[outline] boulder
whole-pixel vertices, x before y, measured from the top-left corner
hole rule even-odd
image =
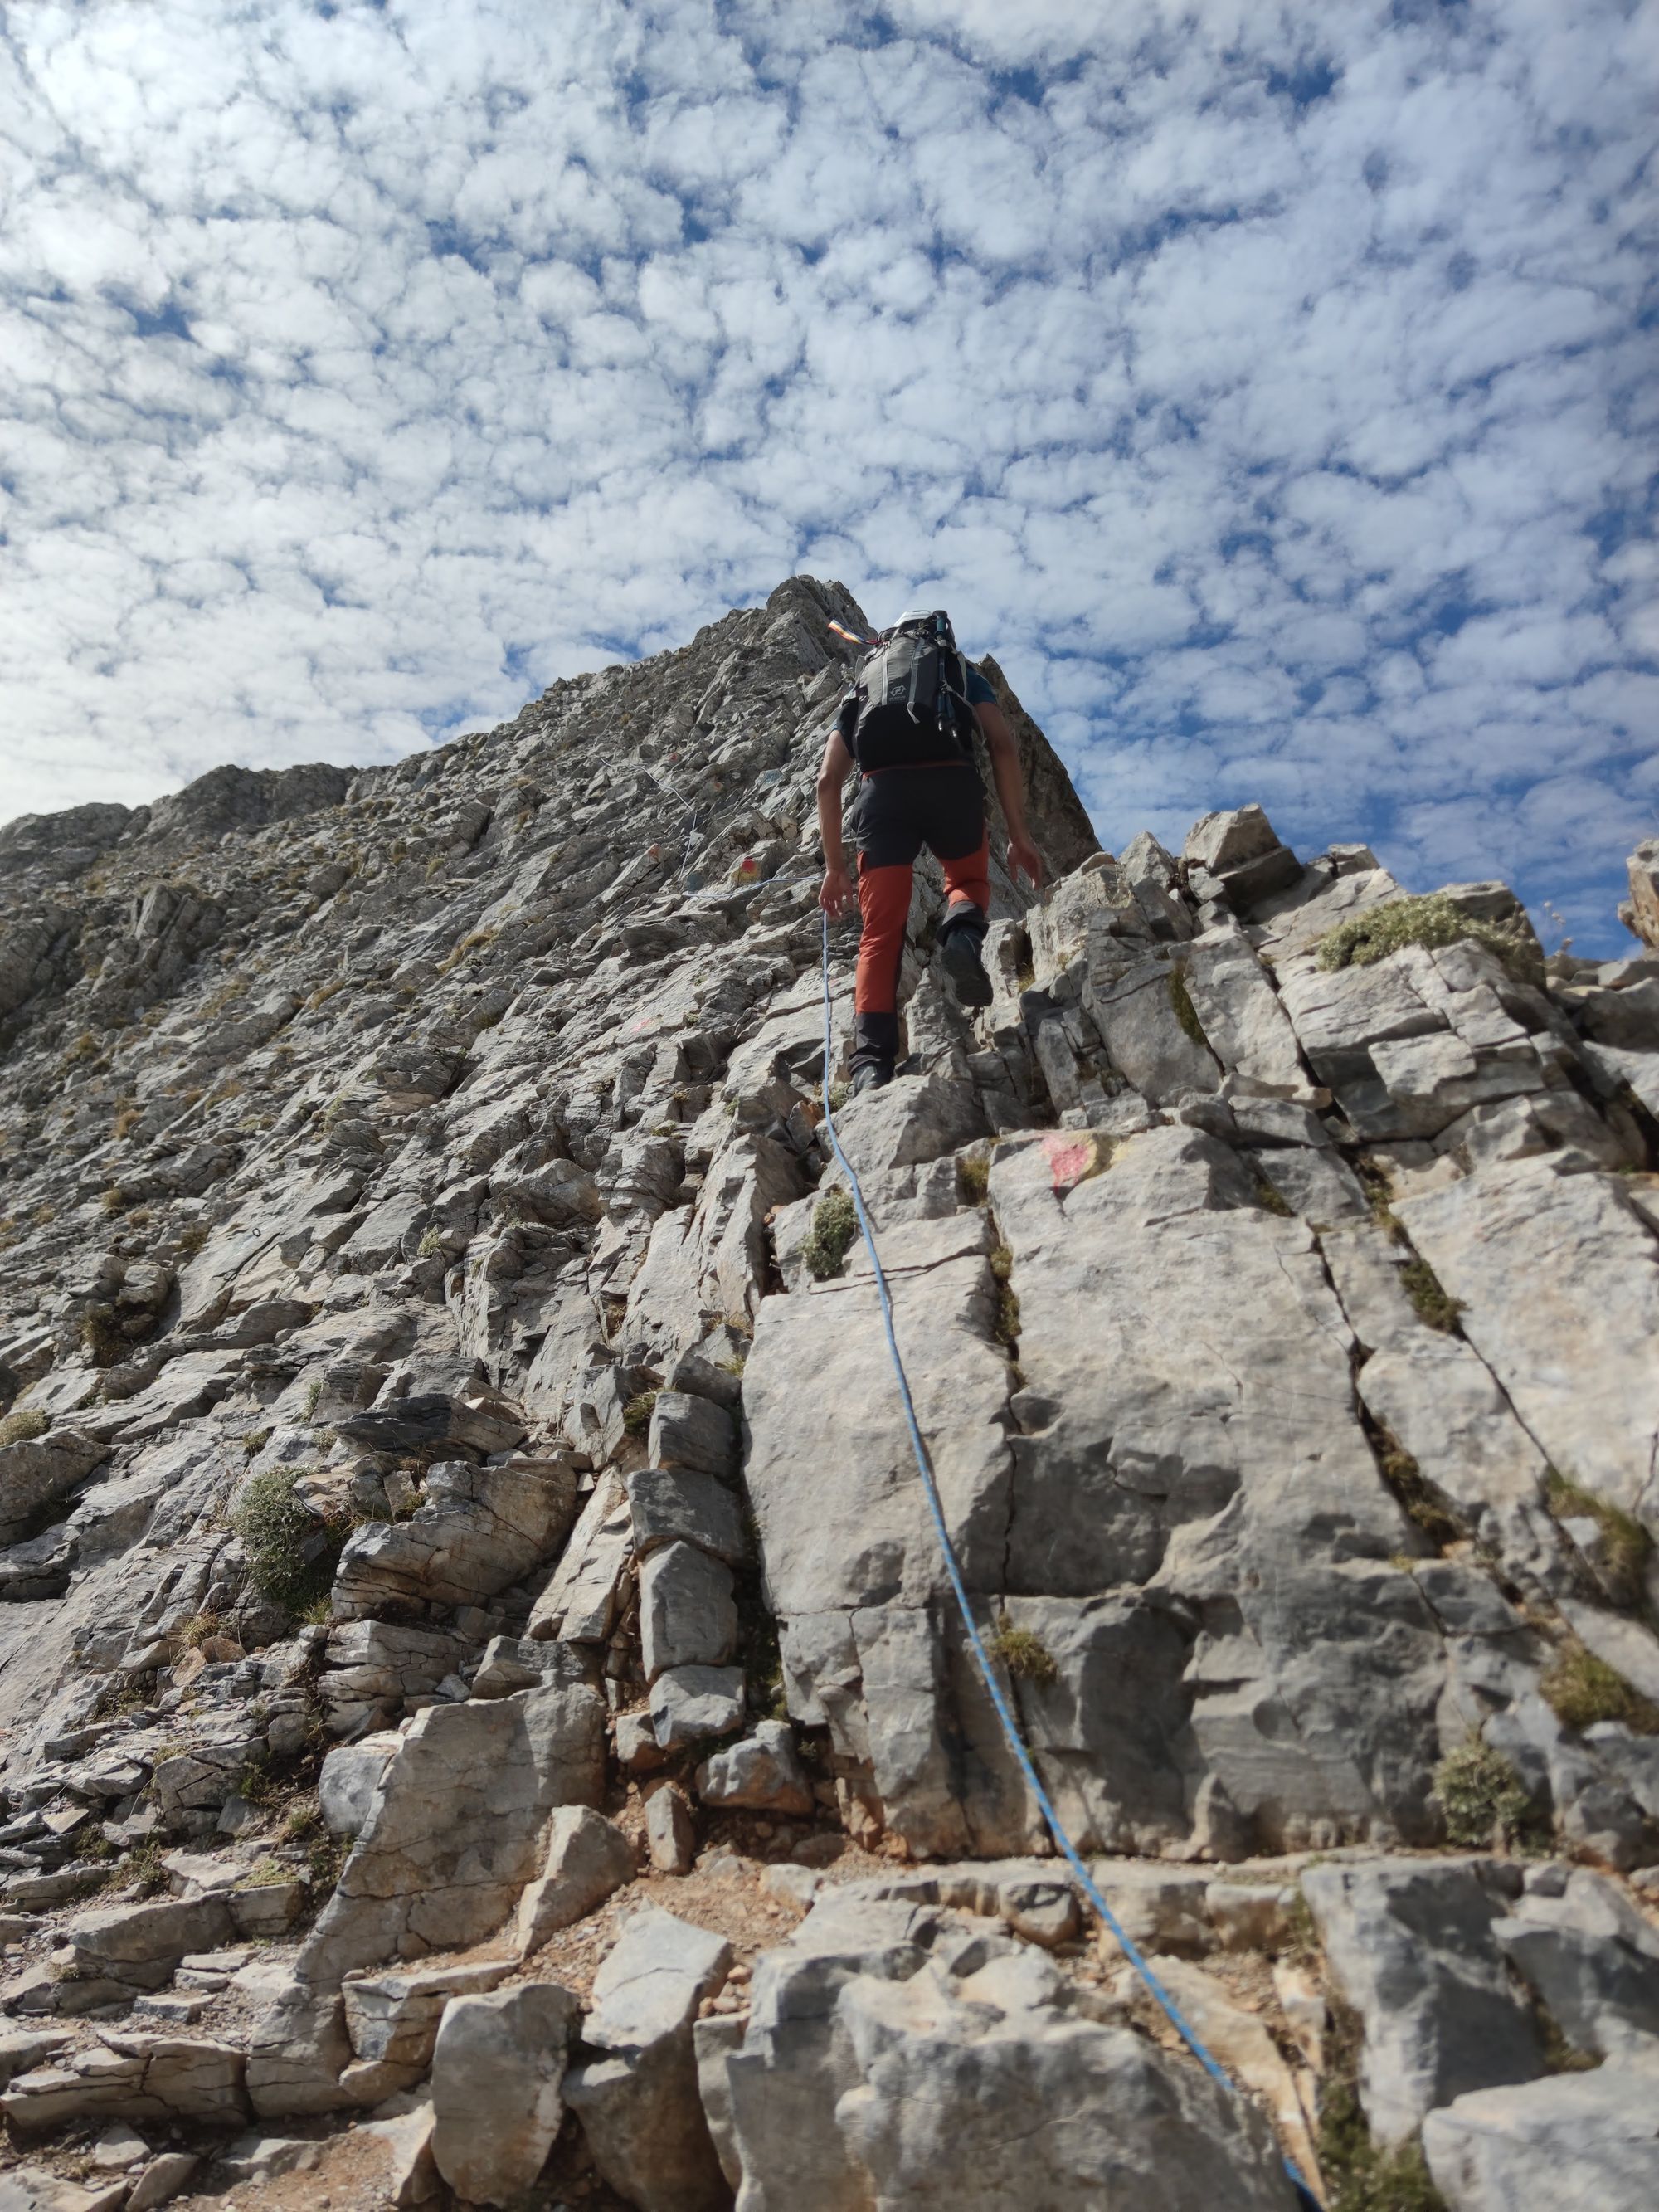
[[[1450,2212],[1562,2212],[1565,2206],[1594,2208],[1594,2212],[1650,2212],[1659,2197],[1659,2079],[1650,2069],[1608,2064],[1588,2073],[1569,2073],[1516,2086],[1473,2091],[1426,2116],[1422,2145],[1432,2179]]]
[[[537,1641],[562,1638],[574,1641],[597,1642],[611,1632],[618,1588],[631,1553],[632,1523],[627,1494],[621,1475],[609,1469],[599,1479],[581,1510],[552,1577],[533,1606],[528,1625],[529,1636]]]
[[[719,1990],[732,1960],[731,1947],[723,1938],[647,1906],[630,1918],[594,1978],[592,2004],[580,2028],[583,2044],[606,2054],[572,2070],[566,2089],[601,2175],[639,2212],[714,2212],[730,2200],[699,2099],[692,2030],[702,2000]]]
[[[453,1631],[370,1620],[346,1622],[331,1630],[319,1691],[332,1735],[358,1741],[398,1716],[411,1698],[430,1695],[471,1654],[468,1641]]]
[[[1312,1866],[1302,1875],[1302,1889],[1319,1928],[1333,1983],[1364,2024],[1358,2092],[1373,2137],[1391,2146],[1411,2139],[1429,2112],[1471,2091],[1534,2080],[1544,2069],[1544,2054],[1535,2020],[1506,1972],[1492,1927],[1504,1913],[1503,1870],[1480,1862],[1463,1863],[1386,1860]]]
[[[731,1413],[706,1397],[664,1389],[657,1394],[651,1414],[647,1446],[652,1466],[666,1468],[684,1468],[714,1476],[724,1476],[732,1472],[736,1454],[736,1429]]]
[[[418,1968],[401,1972],[361,1972],[348,1976],[343,1986],[343,2016],[354,2059],[340,2078],[354,2105],[372,2105],[413,2087],[429,2069],[441,2020],[452,1998],[494,1990],[510,1971],[511,1961],[496,1960],[423,1971]]]
[[[557,1806],[599,1804],[605,1790],[605,1705],[598,1692],[580,1685],[528,1691],[504,1699],[430,1707],[417,1716],[386,1773],[336,1888],[299,1956],[295,1971],[308,1983],[327,1987],[352,1968],[470,1945],[497,1929],[516,1906],[521,1889],[537,1875],[539,1842],[549,1815]]]
[[[1252,803],[1243,807],[1206,814],[1193,825],[1182,846],[1182,862],[1194,896],[1209,897],[1224,891],[1236,908],[1244,909],[1295,883],[1303,872],[1293,854],[1283,846],[1259,805]]]
[[[1659,951],[1659,838],[1649,837],[1639,842],[1626,862],[1630,896],[1627,921],[1634,934],[1646,945]]]
[[[1516,1906],[1513,1916],[1493,1923],[1492,1936],[1504,1956],[1530,1986],[1573,2049],[1599,2058],[1659,2055],[1659,1933],[1606,1877],[1583,1868],[1572,1870],[1559,1897],[1532,1890]]]
[[[342,2086],[342,2075],[351,2065],[353,2052],[345,2024],[343,2003],[337,1986],[319,1986],[292,1976],[281,1984],[255,2022],[249,2042],[246,2071],[247,2096],[255,2113],[263,2118],[322,2113],[347,2108],[355,2101],[352,2089]]]
[[[696,1834],[690,1810],[679,1788],[666,1781],[646,1800],[646,1840],[652,1868],[655,1872],[678,1875],[689,1872],[696,1855]]]
[[[402,1738],[396,1731],[384,1731],[349,1744],[334,1747],[324,1758],[318,1778],[318,1802],[325,1826],[334,1836],[354,1838],[366,1823],[372,1799],[389,1762],[400,1747]]]
[[[526,1434],[523,1419],[497,1403],[470,1403],[447,1392],[424,1392],[345,1416],[335,1424],[337,1435],[367,1450],[389,1456],[434,1452],[447,1443],[460,1445],[483,1455],[502,1452],[517,1444]],[[360,1241],[388,1207],[378,1208],[357,1236]],[[411,1218],[417,1226],[425,1209],[417,1203]]]
[[[815,1802],[811,1776],[799,1755],[793,1730],[785,1722],[763,1721],[752,1735],[707,1760],[696,1771],[697,1792],[704,1803],[720,1808],[744,1808],[799,1816],[811,1813]]]
[[[692,1665],[665,1670],[652,1684],[650,1712],[658,1745],[662,1750],[672,1750],[731,1731],[743,1718],[744,1691],[743,1670],[739,1668]]]
[[[514,1927],[515,1948],[527,1957],[559,1929],[584,1917],[635,1874],[637,1854],[634,1841],[612,1822],[587,1805],[558,1808],[549,1819],[542,1874],[527,1886],[520,1899]]]
[[[465,2202],[503,2205],[515,2200],[532,2185],[560,2130],[568,2039],[580,2012],[579,2000],[559,1985],[544,1983],[453,1999],[445,2010],[433,2058],[432,2099],[434,2123],[430,2148],[438,2170]]]
[[[42,1434],[0,1445],[0,1546],[9,1547],[27,1538],[43,1510],[64,1497],[109,1455],[109,1442],[64,1424]]]
[[[913,2207],[946,2202],[988,2212],[1014,2204],[1133,2205],[1178,2211],[1291,2212],[1295,2201],[1264,2114],[1127,2030],[1098,2025],[1070,2008],[1053,1964],[1006,1936],[986,1935],[934,1910],[833,1894],[817,1904],[789,1942],[757,1960],[745,2033],[707,2022],[699,2032],[707,2107],[716,2115],[729,2170],[741,2172],[743,2203],[772,2212],[801,2202]]]
[[[372,1522],[354,1533],[341,1556],[332,1597],[337,1618],[368,1617],[398,1605],[477,1606],[520,1580],[562,1543],[577,1516],[579,1474],[570,1460],[561,1457],[478,1467],[450,1462],[434,1466],[426,1475],[424,1501],[410,1519],[389,1523]]]
[[[750,1551],[739,1500],[734,1491],[714,1475],[684,1468],[669,1469],[654,1467],[634,1471],[625,1478],[635,1554],[643,1559],[666,1544],[688,1543],[733,1566],[744,1563]]]
[[[1308,1096],[1311,1087],[1291,1025],[1272,982],[1246,935],[1236,929],[1208,933],[1192,942],[1180,971],[1186,994],[1210,1049],[1251,1095],[1296,1099]]]
[[[228,1942],[235,1931],[228,1900],[223,1894],[163,1900],[83,1913],[70,1920],[64,1931],[75,1954],[74,1975],[82,1980],[125,1983],[137,1989],[157,1989],[170,1977],[174,1964],[187,1954],[210,1950]]]
[[[19,2136],[30,2136],[68,2122],[95,2119],[238,2121],[246,2117],[243,2054],[228,2042],[106,2028],[99,2041],[64,2055],[58,2062],[15,2076],[0,2101],[0,2111]]]
[[[1133,1650],[1138,1686],[1130,1708],[1085,1694],[1075,1674],[1020,1689],[1035,1717],[1072,1702],[1055,1747],[1090,1751],[1067,1812],[1104,1847],[1157,1843],[1204,1813],[1222,1856],[1238,1856],[1254,1835],[1269,1848],[1368,1830],[1425,1840],[1431,1748],[1427,1726],[1444,1686],[1444,1648],[1408,1579],[1389,1563],[1413,1548],[1411,1528],[1383,1482],[1353,1402],[1350,1331],[1310,1229],[1262,1210],[1252,1175],[1225,1143],[1196,1127],[1149,1130],[1114,1152],[1066,1131],[1004,1143],[992,1164],[991,1200],[1012,1260],[1024,1385],[1012,1399],[1013,1475],[999,1586],[1022,1597],[1098,1601],[1073,1631],[1032,1620],[1032,1633],[1060,1636],[1077,1653]],[[1103,1729],[1117,1742],[1143,1729],[1133,1760],[1121,1768],[1097,1748]],[[1181,1765],[1164,1747],[1182,1740]]]
[[[686,1542],[675,1542],[653,1552],[641,1563],[639,1578],[641,1660],[647,1682],[666,1669],[696,1666],[719,1668],[732,1658],[738,1641],[738,1622],[731,1571],[723,1563]]]

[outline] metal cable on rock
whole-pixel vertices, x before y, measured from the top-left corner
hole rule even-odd
[[[1094,1911],[1192,2055],[1225,2092],[1242,2100],[1243,2095],[1188,2022],[1171,1996],[1113,1912],[1073,1844],[1036,1769],[981,1638],[948,1526],[896,1334],[891,1297],[859,1177],[840,1142],[830,1102],[833,1026],[829,914],[822,916],[822,968],[823,1015],[823,1105],[825,1127],[835,1159],[846,1175],[859,1226],[870,1259],[887,1348],[896,1382],[911,1447],[946,1571],[978,1672],[991,1699],[1002,1732],[1060,1855],[1065,1858]],[[1317,2201],[1291,2159],[1284,2158],[1285,2170],[1307,2212],[1322,2212]]]

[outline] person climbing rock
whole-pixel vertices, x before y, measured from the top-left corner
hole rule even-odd
[[[994,993],[981,958],[990,900],[988,833],[971,738],[975,723],[983,735],[1009,836],[1007,866],[1040,885],[1042,863],[1028,834],[1019,764],[1013,735],[987,679],[962,656],[945,611],[911,610],[873,640],[826,743],[816,788],[824,868],[818,902],[833,917],[857,897],[862,925],[855,985],[852,1085],[855,1093],[890,1081],[898,1048],[896,996],[915,860],[924,845],[943,863],[948,909],[939,933],[940,959],[960,1002],[969,1008],[988,1005]],[[841,798],[847,775],[856,764],[860,779],[848,830],[859,855],[856,895],[846,866]]]

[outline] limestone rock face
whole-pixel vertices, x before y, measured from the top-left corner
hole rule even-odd
[[[1547,959],[1505,885],[1465,882],[1419,901],[1361,844],[1294,854],[1257,805],[1206,814],[1176,854],[1128,823],[1103,852],[1060,763],[988,659],[1025,771],[1046,895],[1012,882],[993,805],[987,1007],[962,1006],[939,957],[939,867],[920,861],[902,957],[896,1080],[846,1096],[858,925],[818,911],[815,777],[862,614],[841,586],[795,577],[672,652],[556,684],[509,724],[385,769],[218,772],[149,809],[89,808],[0,829],[0,2095],[50,2173],[60,2130],[316,2121],[237,2148],[227,2169],[264,2186],[291,2154],[333,2200],[337,2136],[401,2203],[559,2193],[570,2144],[636,2207],[1285,2203],[1269,2135],[1306,2169],[1351,2063],[1372,2136],[1430,2157],[1449,2203],[1524,2203],[1552,2159],[1601,2202],[1648,2201],[1643,2083],[1658,2044],[1659,975],[1646,846],[1632,857],[1630,957]],[[1165,2047],[1054,1838],[997,1712],[998,1697],[1109,1905],[1261,2104],[1240,2107]],[[871,1257],[847,1203],[855,1172],[873,1225],[919,1432],[995,1693],[981,1675],[916,1462]],[[183,2183],[162,2151],[107,2168],[135,2205]]]

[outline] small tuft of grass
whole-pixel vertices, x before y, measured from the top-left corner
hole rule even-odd
[[[1616,1722],[1641,1735],[1659,1735],[1659,1706],[1635,1689],[1624,1677],[1575,1638],[1565,1641],[1539,1682],[1540,1692],[1565,1725],[1580,1730],[1600,1722]]]
[[[1258,1175],[1255,1179],[1255,1198],[1260,1208],[1273,1215],[1282,1218],[1294,1218],[1294,1209],[1266,1176]]]
[[[1547,1470],[1545,1492],[1548,1509],[1558,1520],[1591,1518],[1599,1527],[1607,1573],[1627,1603],[1639,1601],[1645,1570],[1653,1551],[1653,1540],[1645,1527],[1632,1515],[1568,1479],[1553,1467]]]
[[[1443,1499],[1424,1477],[1416,1461],[1386,1428],[1380,1428],[1376,1446],[1378,1464],[1384,1479],[1409,1519],[1439,1548],[1458,1540],[1465,1531]]]
[[[1534,2007],[1543,2047],[1545,2072],[1553,2075],[1594,2070],[1602,2063],[1595,2054],[1574,2047],[1568,2040],[1559,2023],[1543,2004]]]
[[[975,1152],[960,1157],[956,1166],[958,1193],[963,1203],[975,1207],[982,1206],[988,1200],[990,1163],[988,1154]]]
[[[283,1886],[294,1879],[294,1869],[268,1855],[258,1862],[250,1872],[242,1878],[239,1886],[244,1887],[273,1887]]]
[[[210,1231],[206,1224],[199,1221],[194,1221],[186,1224],[179,1232],[177,1241],[179,1250],[187,1256],[192,1256],[200,1251],[208,1241]]]
[[[814,1209],[811,1227],[801,1249],[803,1262],[816,1279],[827,1279],[841,1273],[847,1254],[858,1233],[857,1215],[850,1194],[838,1188],[823,1195]]]
[[[441,1255],[445,1249],[441,1232],[434,1225],[424,1231],[417,1246],[417,1257],[424,1259]]]
[[[47,1432],[51,1425],[47,1414],[37,1408],[27,1407],[16,1410],[0,1419],[0,1448],[40,1437]]]
[[[100,1195],[100,1203],[104,1212],[112,1218],[120,1214],[126,1210],[129,1201],[126,1194],[118,1184],[112,1184],[104,1189]]]
[[[1182,969],[1178,966],[1171,968],[1167,982],[1170,1004],[1182,1030],[1195,1043],[1210,1049],[1209,1042],[1189,994]]]
[[[1400,1280],[1419,1318],[1430,1327],[1445,1333],[1456,1333],[1458,1315],[1463,1310],[1462,1303],[1448,1295],[1429,1264],[1419,1256],[1404,1262],[1400,1270]]]
[[[623,1411],[623,1423],[625,1432],[630,1436],[637,1437],[644,1434],[648,1429],[659,1394],[655,1389],[638,1394],[629,1401]]]
[[[1000,1613],[996,1634],[985,1639],[987,1655],[1005,1665],[1012,1675],[1041,1683],[1049,1683],[1058,1679],[1058,1664],[1037,1635],[1030,1631],[1015,1626],[1006,1610]]]
[[[1320,939],[1316,950],[1317,966],[1330,972],[1352,965],[1371,965],[1410,945],[1433,949],[1471,940],[1492,951],[1518,979],[1535,985],[1543,983],[1541,955],[1532,933],[1521,921],[1492,922],[1471,917],[1443,892],[1389,901],[1336,926]]]
[[[1443,1815],[1449,1841],[1471,1848],[1510,1847],[1532,1836],[1540,1826],[1539,1815],[1519,1772],[1511,1761],[1472,1731],[1464,1745],[1441,1760],[1436,1767],[1431,1795]]]
[[[996,1340],[1012,1355],[1017,1349],[1021,1328],[1021,1312],[1018,1297],[1011,1285],[1014,1256],[1010,1246],[1000,1243],[988,1255],[988,1265],[994,1281],[998,1285],[998,1310],[994,1333]]]

